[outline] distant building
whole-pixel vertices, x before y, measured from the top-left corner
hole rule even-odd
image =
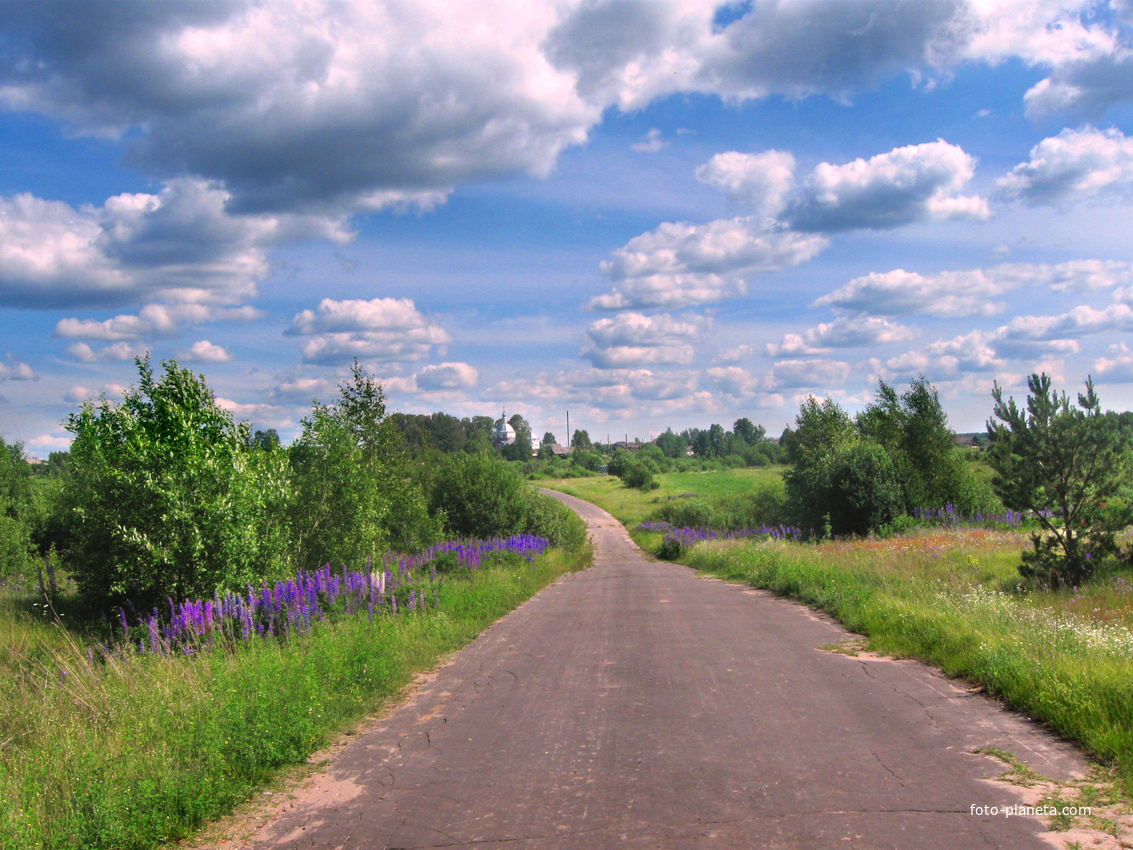
[[[956,434],[954,437],[954,444],[958,447],[968,449],[982,449],[982,443],[975,434]]]
[[[573,448],[556,443],[543,443],[541,448],[547,449],[555,456],[561,458],[567,458],[573,452]]]
[[[516,433],[514,428],[507,422],[506,415],[506,411],[503,411],[500,419],[496,423],[495,430],[493,434],[493,445],[498,448],[507,445],[513,445],[516,441]]]
[[[626,442],[628,441],[620,441],[612,444],[611,450],[624,449],[628,451],[632,454],[636,454],[644,444],[638,441]]]

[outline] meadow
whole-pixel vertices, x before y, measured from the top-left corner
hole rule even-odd
[[[1133,792],[1133,581],[1133,567],[1127,564],[1082,586],[1055,591],[1022,588],[1018,568],[1021,553],[1031,545],[1025,529],[923,526],[885,537],[836,540],[802,544],[780,540],[706,540],[685,551],[678,560],[697,569],[773,591],[828,613],[865,638],[863,647],[889,655],[919,659],[985,688],[1014,708],[1042,721],[1107,764],[1126,795]],[[646,551],[658,552],[664,534],[637,530],[637,526],[669,495],[687,491],[726,496],[759,481],[764,483],[782,467],[756,470],[748,483],[742,474],[718,478],[706,473],[700,486],[668,475],[657,476],[662,488],[652,493],[631,490],[611,481],[563,482],[563,487],[594,501],[623,521]]]
[[[677,500],[705,500],[738,495],[760,486],[782,487],[783,466],[769,466],[728,469],[719,471],[658,473],[655,477],[659,487],[646,492],[624,486],[620,480],[611,476],[583,478],[539,480],[539,486],[555,489],[601,506],[623,523],[637,542],[647,551],[656,553],[663,535],[638,529],[639,525],[660,505]]]
[[[253,794],[289,766],[302,764],[310,755],[398,697],[416,673],[431,668],[547,584],[588,562],[588,552],[552,552],[535,557],[533,552],[502,557],[440,553],[441,577],[430,572],[397,586],[398,567],[383,575],[383,604],[369,607],[357,584],[377,579],[342,577],[337,600],[330,591],[338,579],[333,574],[287,585],[253,617],[251,601],[206,600],[180,607],[181,619],[158,628],[147,618],[127,616],[124,625],[111,623],[98,634],[67,628],[67,588],[60,589],[57,606],[18,580],[0,586],[0,849],[35,848],[151,848],[186,837]],[[271,588],[249,590],[248,597],[271,595]],[[295,608],[284,604],[294,589]],[[275,623],[274,634],[258,626]]]

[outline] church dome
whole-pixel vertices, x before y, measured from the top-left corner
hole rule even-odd
[[[516,437],[515,429],[508,423],[505,417],[501,416],[501,418],[496,424],[496,429],[494,435],[494,440],[497,445],[510,445],[515,443]]]

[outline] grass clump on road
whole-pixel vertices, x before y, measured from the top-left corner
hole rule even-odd
[[[315,623],[309,633],[293,640],[253,640],[231,651],[222,646],[194,653],[142,654],[131,649],[103,653],[47,617],[42,623],[17,612],[10,594],[3,601],[0,622],[0,848],[149,848],[185,837],[254,792],[283,767],[299,763],[345,729],[396,696],[416,672],[430,668],[557,577],[584,564],[589,553],[566,554],[555,551],[534,561],[457,571],[438,584],[438,606],[394,616],[355,616]]]
[[[805,546],[774,541],[756,543],[711,541],[698,544],[681,560],[697,569],[767,588],[832,614],[852,630],[867,636],[871,650],[928,661],[949,674],[979,683],[1020,711],[1049,723],[1052,728],[1116,767],[1126,794],[1133,793],[1133,617],[1133,575],[1127,569],[1083,588],[1018,593],[1017,557],[1028,541],[1019,533],[970,528],[926,531],[887,539],[844,540]]]

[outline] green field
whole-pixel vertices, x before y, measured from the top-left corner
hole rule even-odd
[[[781,486],[784,466],[777,465],[764,467],[740,468],[721,471],[660,473],[654,476],[660,487],[649,492],[626,487],[618,478],[610,476],[584,478],[539,480],[538,486],[558,490],[596,504],[608,511],[627,527],[640,546],[647,551],[655,552],[662,536],[638,531],[636,526],[661,504],[669,500],[695,497],[713,499],[733,495],[758,486]]]

